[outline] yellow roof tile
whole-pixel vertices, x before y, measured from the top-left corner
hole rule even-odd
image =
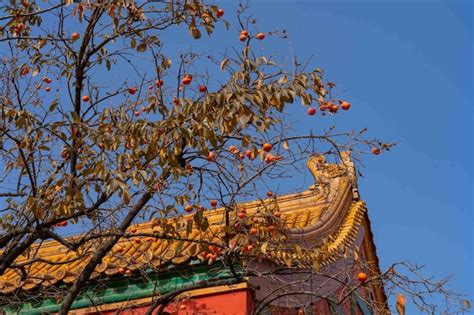
[[[311,266],[316,259],[324,265],[336,260],[341,252],[354,241],[363,215],[366,210],[364,202],[360,201],[354,193],[354,171],[345,165],[327,164],[322,157],[313,157],[307,162],[316,182],[308,191],[264,200],[263,206],[277,205],[281,214],[280,219],[276,219],[283,241],[274,242],[266,251],[266,258],[282,264],[296,264],[300,266]],[[171,263],[177,265],[199,258],[200,252],[190,241],[181,242],[165,239],[136,236],[129,238],[122,238],[96,268],[93,276],[115,276],[125,269],[134,270],[141,268],[150,268],[159,269]],[[40,286],[49,286],[59,282],[72,283],[78,276],[90,258],[91,252],[82,255],[71,251],[55,241],[42,243],[35,257],[26,255],[16,261],[24,263],[31,262],[27,278],[22,280],[21,273],[13,269],[8,269],[0,278],[0,294],[9,294],[17,289],[32,290]],[[224,235],[225,208],[203,212],[211,227],[205,232],[200,231],[195,227],[188,236],[184,227],[176,232],[183,238],[196,241],[221,243]],[[262,201],[239,204],[239,208],[245,208],[248,216],[262,216]],[[161,227],[154,226],[156,222],[152,221],[136,225],[137,233],[144,234],[161,233]],[[185,226],[190,214],[170,219]],[[263,228],[259,228],[259,233],[268,235],[270,232]],[[295,251],[293,243],[306,244]],[[236,221],[236,210],[231,213],[231,218]],[[89,244],[91,248],[99,241],[95,240]],[[34,261],[38,256],[43,262]]]

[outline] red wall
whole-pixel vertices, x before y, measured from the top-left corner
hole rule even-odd
[[[220,314],[233,315],[241,315],[250,314],[253,304],[249,291],[246,289],[242,289],[234,291],[195,297],[170,304],[165,310],[165,311],[174,315]],[[118,314],[125,315],[136,315],[145,314],[148,309],[148,306],[143,306],[122,311]],[[106,314],[108,315],[117,314],[117,310],[101,311],[100,314]],[[99,314],[97,313],[88,313],[91,314]]]

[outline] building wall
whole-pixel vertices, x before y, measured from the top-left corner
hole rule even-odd
[[[302,314],[331,314],[328,301],[317,296],[307,294],[285,295],[286,293],[295,292],[310,292],[315,293],[320,296],[338,296],[343,295],[341,284],[339,282],[331,280],[324,276],[313,275],[309,281],[307,273],[298,275],[296,272],[294,274],[274,275],[265,278],[259,277],[250,277],[250,283],[254,286],[261,288],[255,292],[256,304],[264,299],[269,295],[276,296],[281,292],[284,296],[272,301],[267,309],[265,314],[277,315],[285,315],[298,314],[299,308],[306,305]],[[373,275],[375,264],[372,244],[371,235],[369,235],[368,222],[364,222],[360,227],[356,238],[354,244],[359,250],[360,255],[360,266],[342,257],[340,259],[321,270],[321,274],[336,276],[342,281],[346,281],[348,274],[352,274],[350,278],[355,278],[357,274],[362,271],[366,272],[370,277]],[[342,305],[332,305],[335,314],[343,314],[360,315],[369,314],[366,307],[360,306],[362,304],[367,304],[363,301],[379,302],[376,293],[376,289],[371,283],[360,287],[351,300],[347,299]],[[256,270],[267,271],[277,267],[268,262],[263,262],[250,267]],[[284,288],[281,291],[275,292],[278,287]],[[290,283],[297,283],[293,285],[287,285]],[[304,283],[298,282],[305,279]]]
[[[298,279],[298,275],[287,275],[277,279],[273,278],[272,281],[251,277],[249,282],[254,286],[259,286],[261,290],[251,291],[247,288],[230,290],[205,294],[186,299],[171,304],[164,310],[169,314],[177,315],[206,314],[240,315],[251,314],[254,309],[254,300],[259,301],[278,286]],[[329,305],[328,301],[316,297],[299,295],[292,297],[276,300],[267,307],[262,314],[269,315],[285,315],[310,314],[314,315],[345,314],[350,315],[387,314],[379,311],[371,312],[364,305],[364,300],[382,303],[384,302],[384,293],[380,286],[369,284],[358,289],[358,295],[340,305]],[[361,263],[372,270],[365,270],[371,278],[378,269],[378,263],[370,229],[370,223],[367,216],[360,228],[355,244],[359,249]],[[321,295],[330,294],[337,295],[341,293],[340,285],[335,282],[327,281],[328,278],[316,277],[305,287],[293,287],[293,291],[310,290],[320,287],[321,281],[326,281],[323,289],[319,289]],[[119,314],[132,315],[145,314],[149,307],[150,302],[118,312],[117,308],[98,312],[90,311],[75,314]],[[345,259],[341,258],[322,272],[327,272],[331,270],[343,270],[352,272],[354,277],[360,271],[359,267],[351,269]],[[267,271],[274,267],[269,263],[260,263],[260,265],[251,267]],[[300,305],[306,305],[303,309]]]
[[[213,314],[220,315],[241,315],[250,314],[253,307],[250,291],[246,288],[241,290],[222,292],[201,296],[197,296],[185,299],[169,304],[165,309],[165,313],[176,315],[209,315]],[[111,315],[115,314],[128,315],[139,315],[144,314],[148,311],[150,303],[145,305],[133,307],[120,311],[120,308],[105,310],[98,312],[91,310],[87,312],[75,313],[77,315],[81,314],[96,315]]]

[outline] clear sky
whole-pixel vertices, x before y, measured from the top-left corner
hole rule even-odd
[[[337,83],[342,96],[352,102],[351,115],[338,117],[335,121],[340,129],[368,127],[370,135],[397,142],[398,146],[391,152],[377,157],[367,156],[362,170],[364,177],[359,180],[361,193],[368,206],[382,267],[388,266],[392,261],[407,260],[426,265],[427,273],[440,277],[453,274],[452,288],[473,297],[473,192],[473,78],[473,33],[471,1],[445,1],[423,0],[400,1],[316,0],[296,1],[254,0],[249,3],[261,30],[283,28],[289,32],[290,44],[270,37],[262,46],[267,54],[290,55],[291,49],[301,61],[313,56],[312,64],[322,67],[329,78]],[[228,13],[235,8],[235,1],[219,1]],[[302,110],[292,118],[308,122]]]

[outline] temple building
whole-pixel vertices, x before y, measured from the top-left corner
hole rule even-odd
[[[86,288],[72,305],[70,314],[146,314],[152,305],[156,306],[152,314],[228,314],[388,314],[387,300],[382,283],[379,279],[380,272],[366,205],[360,198],[353,164],[346,153],[339,164],[327,163],[323,156],[313,156],[308,161],[308,167],[316,182],[305,191],[239,204],[236,209],[226,213],[224,207],[201,212],[199,220],[209,225],[205,230],[189,223],[196,220],[193,213],[167,219],[181,239],[163,237],[167,234],[158,220],[136,224],[128,229],[130,234],[119,241],[96,268]],[[68,249],[56,241],[46,241],[25,252],[16,262],[17,267],[8,269],[0,278],[0,314],[53,314],[58,312],[65,292],[76,280],[90,258],[90,251],[86,254]],[[224,255],[218,245],[226,243],[239,255]]]

